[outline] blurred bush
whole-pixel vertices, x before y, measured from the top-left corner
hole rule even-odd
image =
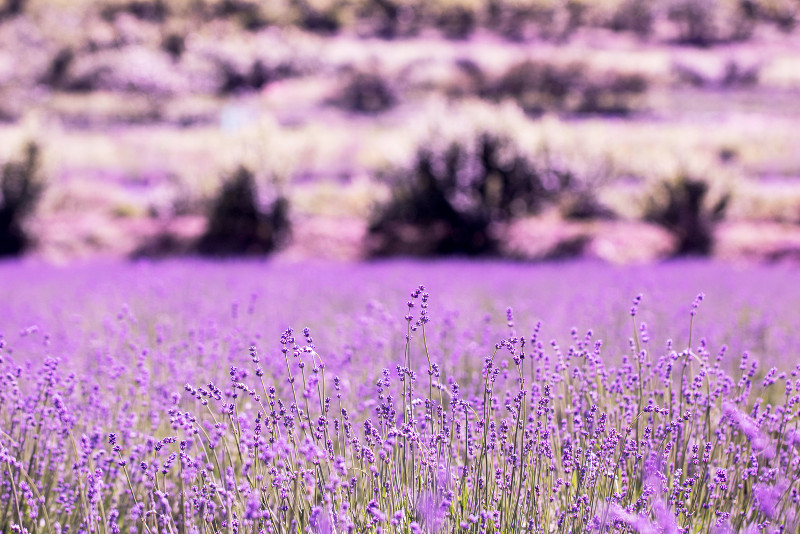
[[[487,12],[486,23],[489,28],[509,39],[519,41],[527,40],[537,37],[548,37],[553,35],[557,14],[557,8],[554,3],[544,2],[526,2],[511,0],[489,0],[487,4]]]
[[[707,181],[681,173],[675,179],[662,181],[657,188],[646,200],[644,219],[662,226],[674,235],[677,241],[676,255],[707,255],[711,253],[714,239],[714,226],[723,219],[730,200],[730,193],[726,192],[713,199],[709,197],[710,185]]]
[[[307,46],[307,41],[302,39],[288,39],[279,31],[271,31],[267,30],[249,38],[237,38],[221,43],[206,39],[196,39],[193,52],[200,63],[212,65],[215,73],[213,79],[219,93],[223,95],[258,90],[273,82],[314,72],[320,67],[318,52]]]
[[[759,19],[773,24],[782,31],[787,33],[793,31],[797,24],[797,20],[800,15],[800,7],[796,0],[763,0],[760,2],[753,2]]]
[[[29,0],[6,0],[3,6],[0,10],[0,19],[16,16],[22,14],[25,10]]]
[[[233,19],[243,28],[249,31],[256,31],[261,29],[269,24],[260,7],[258,2],[251,0],[223,0],[216,4],[211,12],[213,18],[229,18]]]
[[[101,9],[101,14],[104,19],[111,21],[121,13],[127,13],[141,20],[157,23],[164,22],[170,13],[166,0],[131,0],[131,1],[120,3],[108,3]]]
[[[610,28],[615,31],[628,31],[632,32],[641,38],[646,38],[651,34],[656,17],[654,3],[650,0],[623,0],[614,12],[609,23]]]
[[[479,3],[468,0],[449,0],[438,3],[432,15],[434,25],[442,32],[443,36],[449,39],[466,39],[475,31],[480,21],[480,7]]]
[[[395,106],[398,101],[397,91],[391,82],[382,74],[376,70],[361,70],[347,69],[343,82],[337,93],[331,100],[334,105],[350,111],[366,114],[374,114],[386,111]]]
[[[363,0],[356,9],[358,32],[363,35],[373,35],[388,39],[413,36],[417,34],[423,25],[422,6],[412,0]]]
[[[758,9],[756,3],[750,0],[743,0],[736,2],[729,2],[722,0],[672,0],[667,9],[667,17],[676,27],[678,43],[704,47],[720,42],[748,40],[752,35],[758,21]]]
[[[244,70],[241,69],[235,64],[223,61],[218,62],[218,66],[221,73],[222,80],[219,93],[226,94],[252,90],[259,90],[272,81],[289,77],[294,73],[290,65],[283,65],[273,68],[265,64],[263,60],[257,59]]]
[[[375,208],[368,229],[368,254],[375,256],[400,255],[485,255],[498,253],[499,244],[493,227],[527,214],[539,211],[545,202],[550,201],[570,185],[571,175],[538,168],[537,162],[510,138],[493,132],[479,131],[471,138],[444,141],[435,139],[420,145],[409,168],[394,169],[383,175],[390,183],[391,196],[388,202]]]
[[[559,109],[563,108],[570,93],[574,92],[585,76],[585,65],[578,63],[572,63],[562,66],[558,66],[546,61],[525,60],[512,66],[494,83],[488,88],[487,95],[497,98],[511,97],[518,101],[519,105],[527,112],[539,112],[550,109]]]
[[[10,161],[3,166],[0,178],[0,256],[18,255],[26,251],[32,244],[32,238],[27,233],[25,227],[26,220],[35,210],[44,190],[44,184],[42,179],[39,175],[39,146],[31,141],[25,148],[22,158],[18,161]]]
[[[584,113],[626,114],[634,110],[638,105],[638,97],[647,91],[649,84],[645,75],[634,73],[606,72],[592,72],[586,64],[579,62],[573,62],[561,65],[541,60],[525,60],[512,66],[484,91],[484,96],[496,99],[513,97],[527,113],[539,113],[547,111],[564,111]]]
[[[67,85],[69,70],[75,59],[75,54],[72,48],[68,47],[64,47],[57,52],[50,62],[46,71],[40,78],[40,83],[59,89],[63,88]]]
[[[186,35],[173,32],[164,36],[161,43],[161,48],[171,56],[175,60],[179,60],[186,49]]]
[[[732,59],[726,63],[721,81],[722,87],[749,87],[757,85],[760,77],[761,65],[759,64],[744,65]]]
[[[332,34],[337,32],[341,29],[343,12],[346,6],[346,3],[329,0],[325,1],[321,0],[293,0],[293,5],[296,12],[295,17],[299,26],[309,31],[324,34]]]
[[[291,227],[288,210],[288,200],[278,193],[266,208],[262,209],[253,173],[243,166],[237,169],[230,178],[224,182],[209,211],[207,229],[196,245],[198,252],[204,255],[218,256],[259,255],[270,253],[285,243],[290,235]]]
[[[632,112],[640,106],[638,97],[647,92],[649,85],[647,78],[643,74],[635,73],[608,72],[591,75],[578,90],[578,95],[576,99],[575,111],[582,113],[617,114],[625,115]]]

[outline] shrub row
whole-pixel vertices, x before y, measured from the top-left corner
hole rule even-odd
[[[295,57],[238,57],[218,51],[203,58],[200,70],[195,62],[189,61],[187,66],[172,60],[168,55],[137,46],[79,56],[70,48],[60,49],[37,81],[55,89],[72,92],[110,91],[126,93],[144,93],[158,97],[168,97],[187,93],[215,93],[227,95],[259,90],[269,84],[283,79],[305,75],[310,69],[306,61]],[[438,89],[452,96],[472,96],[494,101],[513,99],[525,111],[532,114],[547,112],[590,114],[628,114],[642,108],[642,100],[651,85],[644,74],[611,70],[600,71],[583,62],[555,63],[543,60],[524,60],[510,66],[504,73],[491,77],[475,63],[464,60],[455,66],[472,82],[464,85],[462,78]],[[329,103],[347,111],[364,114],[374,114],[389,110],[401,101],[405,88],[416,86],[405,78],[413,66],[393,77],[378,68],[343,67],[337,76],[339,85]],[[740,69],[732,66],[729,78],[740,76]],[[173,42],[176,54],[181,44]]]
[[[585,63],[576,62],[560,65],[545,61],[526,60],[512,66],[494,82],[490,82],[482,92],[484,96],[495,99],[513,97],[525,111],[535,113],[553,110],[583,113],[602,113],[625,114],[637,107],[636,99],[647,91],[649,85],[646,76],[637,73],[611,72],[593,72]]]
[[[410,166],[392,169],[384,177],[392,190],[389,201],[375,209],[369,225],[368,252],[375,256],[456,254],[461,255],[499,254],[501,248],[502,233],[497,231],[520,217],[538,213],[548,205],[558,209],[564,219],[598,219],[615,217],[614,212],[598,201],[596,186],[578,171],[551,157],[547,150],[531,154],[508,136],[484,131],[471,138],[442,142],[434,138],[420,146]],[[662,226],[676,238],[676,255],[706,255],[712,252],[714,228],[723,218],[730,199],[729,191],[715,198],[709,195],[709,183],[702,178],[681,172],[674,178],[662,181],[647,197],[643,209],[643,220]]]
[[[538,213],[549,206],[559,209],[564,219],[590,219],[614,217],[615,213],[598,201],[594,184],[590,183],[577,171],[551,157],[547,152],[532,153],[523,149],[514,138],[485,129],[459,138],[434,138],[420,145],[409,165],[387,169],[379,175],[391,190],[388,201],[375,206],[369,220],[365,248],[369,256],[499,255],[502,251],[502,230],[516,219]],[[206,231],[190,249],[199,254],[214,256],[263,255],[273,252],[288,242],[291,233],[288,199],[273,185],[259,188],[250,169],[241,166],[224,181],[209,205]],[[682,173],[671,181],[665,181],[648,197],[643,210],[643,220],[662,226],[675,236],[677,255],[706,255],[712,251],[714,227],[723,217],[730,199],[729,192],[711,200],[707,181]],[[26,224],[43,192],[43,183],[38,170],[38,146],[30,143],[21,159],[4,164],[0,184],[0,255],[19,255],[34,243]]]
[[[797,21],[797,5],[791,0],[671,0],[664,2],[645,0],[623,0],[615,2],[587,2],[580,0],[489,0],[476,2],[467,0],[295,0],[288,2],[259,2],[255,0],[197,0],[190,3],[172,3],[161,0],[131,0],[122,2],[106,0],[98,7],[99,15],[109,20],[124,12],[146,21],[162,23],[172,16],[193,16],[207,22],[217,19],[232,20],[245,30],[254,31],[270,25],[293,25],[313,32],[334,33],[346,28],[361,34],[392,38],[416,35],[427,28],[436,28],[447,38],[460,39],[468,37],[477,29],[485,28],[513,41],[534,38],[565,39],[581,27],[602,27],[617,31],[632,32],[643,38],[651,37],[656,26],[671,25],[674,38],[682,43],[703,46],[726,41],[748,39],[759,24],[771,24],[783,31],[793,31]],[[6,6],[0,13],[3,17],[16,15],[27,9],[25,0],[6,0]]]
[[[438,90],[452,97],[477,97],[496,102],[513,99],[528,115],[549,112],[572,114],[602,114],[627,115],[643,108],[643,98],[650,86],[648,78],[641,73],[612,70],[598,70],[583,62],[555,63],[551,61],[527,59],[513,64],[498,76],[490,76],[471,60],[460,60],[453,66],[458,75],[440,85],[432,85],[424,79],[413,81],[414,64],[408,67],[394,78],[376,68],[361,70],[354,68],[343,69],[341,83],[335,96],[328,102],[350,112],[374,114],[390,110],[402,99],[403,85],[420,90]]]

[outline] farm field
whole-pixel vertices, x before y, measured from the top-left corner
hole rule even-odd
[[[4,527],[32,532],[98,531],[203,532],[509,532],[604,531],[771,531],[771,525],[797,527],[797,405],[798,299],[795,269],[784,266],[734,267],[721,263],[686,261],[646,267],[624,267],[592,262],[537,265],[484,261],[390,261],[363,264],[177,260],[161,263],[92,263],[62,267],[9,262],[0,267],[3,366],[0,412],[3,461]]]
[[[0,0],[0,532],[19,534],[788,534],[800,531],[800,4],[792,0]]]

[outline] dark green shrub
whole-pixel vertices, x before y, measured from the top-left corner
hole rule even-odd
[[[624,115],[633,111],[637,106],[637,97],[647,92],[649,85],[647,78],[643,75],[636,73],[626,73],[611,72],[595,75],[586,79],[582,85],[577,89],[576,102],[574,110],[580,113],[591,113]]]
[[[677,240],[676,255],[707,255],[712,251],[714,226],[723,218],[730,199],[730,194],[726,193],[713,203],[708,202],[709,183],[686,175],[682,175],[673,182],[662,182],[660,191],[646,200],[645,220],[661,225],[673,234]]]
[[[645,38],[650,35],[655,20],[654,9],[654,3],[650,0],[624,0],[614,13],[611,19],[610,24],[611,29],[615,31],[628,31],[632,32],[641,38]]]
[[[218,92],[225,95],[259,90],[271,82],[296,76],[298,72],[296,66],[287,61],[269,65],[261,59],[256,59],[250,64],[242,67],[224,58],[216,58],[217,66],[220,72],[221,84]]]
[[[374,114],[386,111],[395,106],[398,101],[397,92],[383,75],[375,71],[349,71],[344,82],[337,95],[332,99],[332,103],[337,106],[350,111],[366,114]]]
[[[34,143],[29,143],[25,149],[23,157],[20,161],[12,161],[5,164],[2,169],[2,175],[0,179],[0,256],[19,255],[30,247],[32,240],[25,230],[26,219],[33,213],[42,194],[44,186],[39,174],[38,166],[39,158],[39,147]]]
[[[521,215],[537,212],[545,202],[553,199],[569,185],[572,175],[541,170],[509,138],[483,131],[467,142],[454,141],[438,149],[424,143],[418,150],[410,168],[392,171],[388,176],[391,188],[391,200],[375,209],[368,230],[368,247],[370,255],[485,255],[498,253],[499,244],[493,230],[493,225],[506,223]]]
[[[267,26],[269,22],[263,15],[258,2],[254,0],[224,0],[217,4],[212,14],[212,17],[226,18],[235,20],[243,29],[250,31],[257,31]]]
[[[667,17],[677,28],[677,41],[682,44],[704,47],[720,42],[731,41],[742,41],[750,38],[758,21],[758,8],[755,3],[749,0],[742,0],[734,5],[728,5],[720,0],[673,0],[667,11]]]
[[[161,48],[170,55],[173,59],[177,60],[181,58],[186,48],[186,38],[184,35],[177,33],[169,33],[162,39]]]
[[[409,37],[417,34],[422,26],[422,10],[408,3],[397,0],[365,0],[363,4],[357,11],[358,24],[361,34],[377,36],[386,39]]]
[[[493,84],[484,92],[486,96],[497,99],[510,97],[515,99],[526,113],[539,113],[547,111],[561,111],[585,113],[608,113],[619,114],[631,112],[636,106],[635,98],[648,90],[648,81],[643,75],[617,72],[593,73],[584,63],[576,62],[560,65],[544,61],[525,60],[512,66]]]
[[[0,10],[0,18],[11,17],[19,15],[24,12],[28,2],[28,0],[6,0],[2,10]]]
[[[543,61],[525,60],[510,67],[487,91],[488,96],[496,98],[510,97],[515,99],[523,110],[529,113],[534,113],[564,108],[568,97],[577,87],[585,76],[585,65],[575,63],[559,66]]]
[[[471,35],[476,28],[478,20],[475,11],[464,6],[457,5],[442,10],[437,17],[436,24],[442,32],[445,37],[449,39],[465,39]]]
[[[668,17],[677,27],[679,43],[699,46],[708,46],[718,39],[718,35],[712,19],[714,7],[714,3],[710,0],[679,0],[668,8]]]
[[[333,34],[339,31],[342,26],[337,14],[335,5],[328,9],[324,10],[318,9],[306,0],[292,0],[297,14],[297,20],[300,26],[309,31],[324,34]]]
[[[123,4],[107,6],[101,13],[106,20],[112,20],[120,13],[127,13],[139,19],[157,23],[163,22],[169,15],[169,8],[164,0],[133,0]]]
[[[726,63],[721,82],[722,87],[751,87],[757,85],[759,80],[761,65],[758,64],[745,66],[734,60],[730,60]]]
[[[797,24],[797,20],[800,15],[800,6],[791,0],[787,0],[779,2],[771,2],[765,5],[764,3],[756,4],[755,9],[759,19],[775,25],[782,32],[788,33],[794,30]]]
[[[554,6],[550,6],[533,2],[525,4],[503,0],[489,0],[487,4],[487,24],[491,30],[508,39],[515,41],[522,41],[537,37],[550,38],[563,36],[563,29],[556,24],[557,10]]]
[[[290,233],[290,223],[288,215],[288,202],[281,194],[265,209],[260,208],[257,191],[253,173],[244,167],[240,167],[222,186],[210,209],[207,228],[197,245],[197,249],[201,254],[215,256],[258,255],[270,253],[285,243]]]
[[[61,88],[65,86],[67,81],[69,70],[75,58],[75,54],[71,47],[64,47],[52,59],[45,73],[41,78],[40,82],[55,88]]]

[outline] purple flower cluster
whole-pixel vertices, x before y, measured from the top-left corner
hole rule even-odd
[[[800,525],[800,367],[784,363],[762,371],[748,352],[731,364],[730,349],[714,346],[704,334],[711,296],[680,307],[683,322],[694,330],[695,342],[662,340],[657,336],[670,326],[651,311],[649,292],[635,298],[631,314],[625,313],[629,295],[618,301],[617,315],[627,334],[626,343],[601,342],[596,331],[612,332],[609,321],[592,330],[568,329],[568,337],[549,339],[541,322],[528,327],[531,307],[499,306],[461,330],[466,315],[439,309],[437,293],[420,285],[393,312],[375,298],[362,316],[329,318],[330,330],[280,328],[272,339],[260,333],[257,303],[245,314],[213,314],[200,299],[188,313],[164,316],[161,304],[131,303],[87,331],[69,323],[81,340],[63,334],[48,316],[0,341],[0,530],[19,532],[292,532],[469,532],[473,533],[618,532],[794,532]],[[175,297],[174,289],[152,284],[144,296]],[[276,300],[276,314],[290,305]]]

